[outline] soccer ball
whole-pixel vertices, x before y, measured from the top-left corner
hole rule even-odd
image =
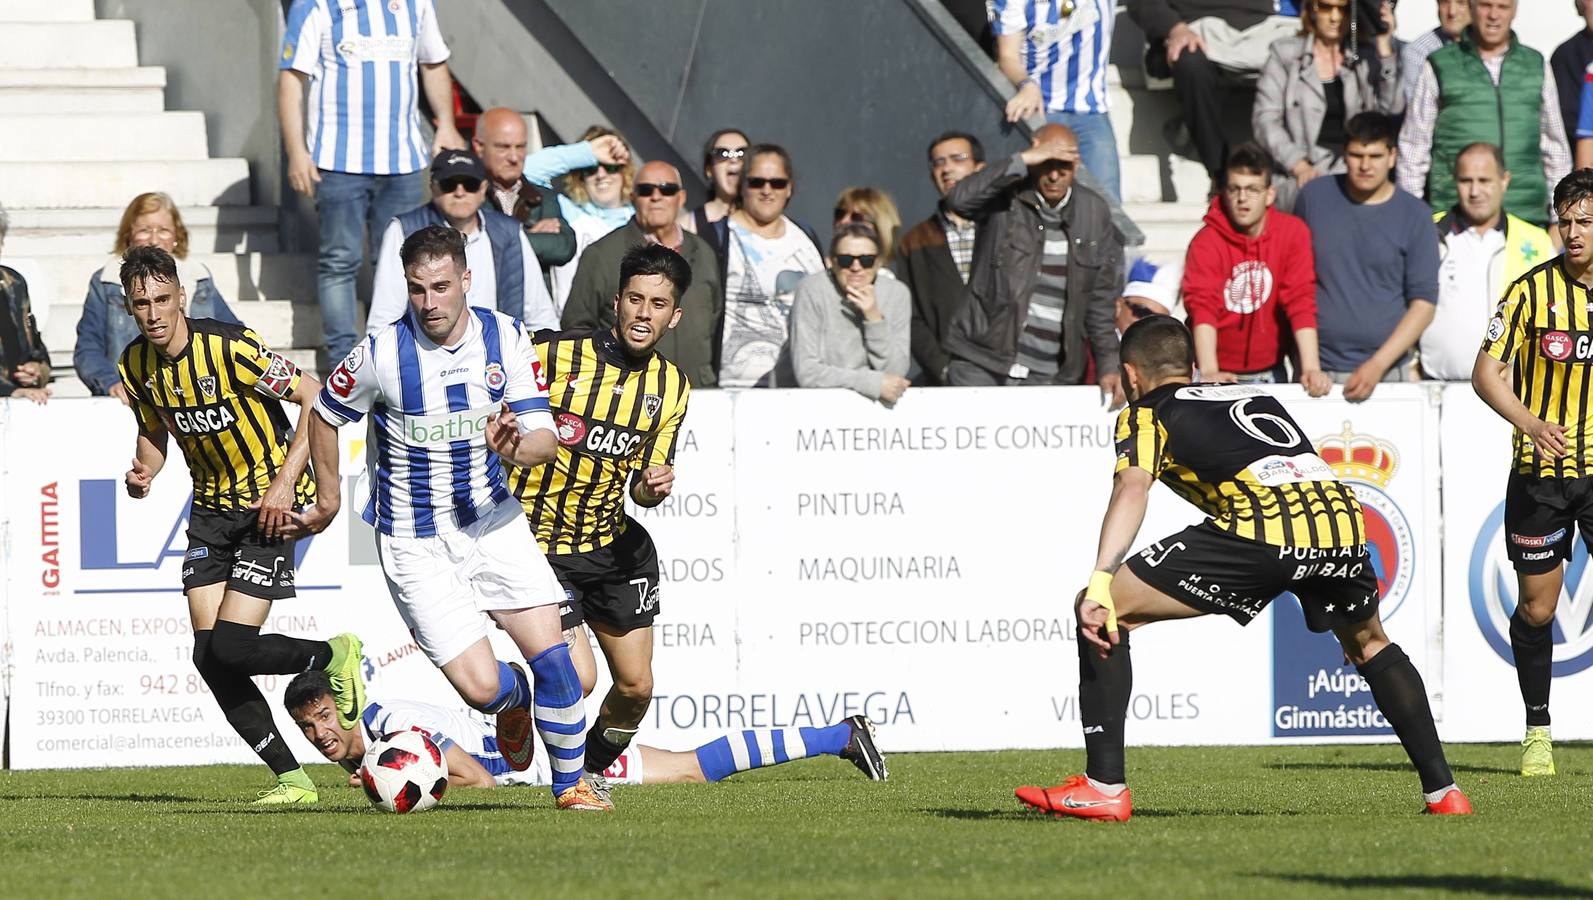
[[[387,735],[371,744],[363,759],[359,774],[362,786],[371,803],[381,810],[398,813],[420,812],[435,807],[448,786],[448,771],[445,757],[426,733],[414,729]]]

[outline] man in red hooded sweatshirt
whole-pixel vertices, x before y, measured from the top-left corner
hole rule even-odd
[[[1269,157],[1260,146],[1248,142],[1234,148],[1226,158],[1221,195],[1214,199],[1187,253],[1182,287],[1195,341],[1197,363],[1203,382],[1286,383],[1285,356],[1293,349],[1297,378],[1311,396],[1324,396],[1333,383],[1320,367],[1316,321],[1316,282],[1310,232],[1303,220],[1271,208],[1275,198]],[[1284,333],[1285,322],[1292,333],[1292,342]]]

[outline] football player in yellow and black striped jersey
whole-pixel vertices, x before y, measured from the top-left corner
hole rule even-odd
[[[1080,671],[1079,702],[1087,755],[1087,771],[1052,788],[1022,787],[1016,793],[1022,803],[1056,815],[1123,820],[1131,815],[1131,797],[1124,783],[1124,724],[1133,686],[1127,630],[1150,622],[1220,613],[1246,624],[1281,593],[1297,596],[1311,631],[1332,630],[1372,692],[1382,714],[1394,728],[1419,773],[1429,813],[1470,813],[1469,802],[1456,787],[1436,733],[1422,678],[1402,650],[1387,639],[1379,620],[1377,581],[1366,545],[1362,510],[1351,489],[1339,482],[1286,410],[1273,396],[1254,386],[1191,384],[1195,344],[1186,326],[1168,316],[1153,316],[1134,323],[1121,338],[1122,381],[1131,402],[1118,419],[1118,456],[1111,499],[1102,524],[1095,571],[1076,601]],[[1212,518],[1154,543],[1124,562],[1145,515],[1149,490],[1158,478]]]
[[[535,344],[545,375],[559,445],[555,459],[536,468],[511,471],[510,484],[524,506],[531,526],[568,595],[563,623],[585,691],[595,683],[595,663],[579,624],[589,623],[608,662],[614,681],[586,738],[586,771],[595,788],[606,790],[602,775],[633,737],[652,699],[652,623],[658,613],[659,565],[655,547],[645,528],[623,512],[626,492],[638,506],[658,506],[672,490],[674,452],[686,411],[690,385],[682,370],[656,352],[656,345],[684,314],[679,301],[691,284],[691,269],[680,255],[659,244],[634,247],[622,258],[614,327],[592,333],[568,333]]]
[[[1490,322],[1472,374],[1472,386],[1486,403],[1514,426],[1512,468],[1507,480],[1504,516],[1507,554],[1517,573],[1519,600],[1508,631],[1525,709],[1526,733],[1521,770],[1523,775],[1554,775],[1549,708],[1553,648],[1552,623],[1563,585],[1563,562],[1569,558],[1576,530],[1593,547],[1593,413],[1588,406],[1593,389],[1593,317],[1588,294],[1593,282],[1593,169],[1579,169],[1567,175],[1555,189],[1554,206],[1564,252],[1531,270],[1510,285]]]
[[[319,797],[275,726],[271,710],[249,676],[327,669],[338,689],[340,708],[352,708],[348,728],[362,707],[359,641],[350,634],[315,642],[259,632],[274,600],[294,596],[294,544],[281,536],[290,512],[314,500],[314,484],[306,468],[310,448],[302,433],[289,444],[283,398],[308,408],[320,386],[287,359],[273,353],[248,328],[184,316],[186,300],[171,256],[157,247],[137,247],[127,253],[120,272],[128,309],[142,333],[120,355],[120,375],[138,426],[133,468],[124,476],[129,495],[142,499],[166,462],[168,439],[174,433],[193,477],[193,495],[183,576],[195,638],[194,663],[233,727],[277,774],[278,786],[261,794],[261,804],[314,803]]]

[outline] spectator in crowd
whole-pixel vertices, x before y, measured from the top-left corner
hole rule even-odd
[[[875,230],[880,246],[882,266],[880,274],[893,279],[894,275],[887,267],[893,264],[897,238],[901,223],[900,213],[892,198],[883,190],[871,187],[848,187],[839,194],[833,208],[833,226],[836,230],[846,224],[857,223],[867,224]]]
[[[1301,192],[1295,211],[1310,227],[1317,278],[1317,317],[1323,370],[1343,386],[1345,399],[1358,402],[1371,396],[1378,382],[1411,380],[1409,353],[1433,318],[1437,294],[1438,246],[1428,206],[1394,185],[1391,179],[1397,157],[1395,121],[1385,113],[1365,112],[1347,122],[1346,174],[1313,180]]]
[[[1091,350],[1102,393],[1121,404],[1114,311],[1122,282],[1122,237],[1111,221],[1110,206],[1102,196],[1074,184],[1079,157],[1075,135],[1065,126],[1049,124],[1036,131],[1031,147],[959,180],[944,199],[947,209],[979,224],[967,297],[954,316],[944,345],[952,357],[947,370],[948,383],[960,386],[1084,383]]]
[[[6,316],[0,323],[0,397],[15,397],[43,404],[51,395],[49,386],[51,371],[48,349],[44,346],[33,316],[27,281],[14,269],[0,264],[0,315]],[[9,214],[0,206],[0,247],[2,247],[10,225]]]
[[[1187,128],[1198,157],[1210,175],[1214,187],[1220,183],[1226,148],[1222,127],[1222,92],[1228,83],[1249,81],[1263,68],[1272,42],[1294,35],[1298,26],[1293,17],[1278,15],[1276,0],[1127,0],[1128,13],[1144,31],[1153,48],[1165,45],[1164,55],[1171,72]]]
[[[1119,336],[1137,320],[1155,315],[1167,315],[1184,322],[1188,314],[1182,297],[1181,284],[1184,266],[1179,262],[1159,266],[1142,257],[1132,265],[1122,295],[1117,302],[1114,322]]]
[[[1431,325],[1423,332],[1419,345],[1419,364],[1425,377],[1443,380],[1466,381],[1471,377],[1481,336],[1508,286],[1528,271],[1557,254],[1548,232],[1503,211],[1503,201],[1510,178],[1501,150],[1494,144],[1478,143],[1464,148],[1457,158],[1454,173],[1460,199],[1452,209],[1436,213],[1440,250],[1437,308]]]
[[[927,151],[932,182],[942,198],[933,214],[907,231],[899,243],[896,274],[911,293],[913,305],[911,351],[919,372],[915,382],[932,385],[946,385],[946,367],[951,359],[943,346],[951,319],[963,299],[973,259],[976,223],[949,210],[943,198],[960,179],[985,167],[981,141],[965,132],[949,131],[933,139]]]
[[[1586,74],[1593,61],[1593,4],[1583,0],[1575,0],[1576,11],[1584,19],[1585,27],[1557,47],[1549,59],[1558,95],[1562,122],[1566,128],[1568,144],[1575,150],[1578,143],[1576,130],[1581,119],[1584,86],[1587,82]],[[1579,158],[1577,165],[1581,168],[1585,165]]]
[[[117,367],[121,352],[141,334],[126,306],[120,275],[121,259],[132,246],[157,246],[175,258],[180,282],[186,298],[186,314],[191,318],[206,318],[235,324],[240,322],[215,287],[210,271],[201,263],[188,261],[189,235],[174,201],[167,194],[151,192],[136,196],[122,214],[109,261],[90,278],[83,309],[77,328],[72,362],[79,378],[93,395],[109,395],[127,405],[128,401]]]
[[[594,125],[582,136],[582,142],[590,145],[602,138],[612,138],[620,143],[620,151],[612,154],[619,162],[599,162],[570,171],[564,177],[564,193],[558,197],[562,213],[574,230],[577,241],[575,255],[567,262],[555,268],[553,274],[553,290],[557,309],[563,311],[575,275],[581,254],[599,239],[627,223],[635,212],[630,198],[637,168],[629,147],[617,133]]]
[[[723,279],[725,302],[721,343],[719,383],[722,387],[790,387],[794,382],[787,345],[789,316],[796,285],[807,275],[823,270],[823,250],[812,229],[784,215],[794,191],[796,180],[790,156],[783,146],[761,143],[747,148],[737,208],[727,217],[711,225],[719,244],[725,247]]]
[[[733,127],[715,131],[705,143],[703,157],[703,174],[712,194],[699,207],[682,213],[680,223],[682,227],[707,241],[717,256],[723,257],[723,247],[713,243],[716,233],[711,226],[727,217],[734,209],[739,193],[739,182],[745,162],[745,155],[750,142],[744,132]]]
[[[1437,26],[1404,45],[1400,53],[1400,72],[1401,92],[1407,104],[1411,101],[1418,78],[1428,57],[1438,49],[1458,39],[1470,22],[1470,0],[1437,0]]]
[[[1472,0],[1472,22],[1459,39],[1431,54],[1419,77],[1399,138],[1397,179],[1400,188],[1439,209],[1449,209],[1458,199],[1453,177],[1455,160],[1461,148],[1479,141],[1501,142],[1512,178],[1504,203],[1510,213],[1542,227],[1549,219],[1549,188],[1570,171],[1571,160],[1552,72],[1541,53],[1520,44],[1511,28],[1519,0]]]
[[[999,68],[1018,90],[1006,105],[1006,120],[1018,123],[1042,111],[1048,122],[1069,126],[1077,137],[1082,164],[1097,180],[1112,204],[1121,204],[1120,169],[1117,146],[1108,106],[1108,68],[1115,18],[1115,0],[1070,0],[1058,3],[1032,3],[1025,0],[991,0],[990,12]]]
[[[1195,343],[1196,358],[1202,382],[1288,383],[1285,360],[1293,348],[1298,379],[1312,397],[1329,392],[1332,382],[1322,371],[1318,350],[1316,284],[1310,232],[1300,219],[1273,208],[1272,169],[1264,151],[1254,143],[1235,146],[1225,165],[1223,191],[1211,203],[1200,231],[1196,234],[1187,252],[1182,285]]]
[[[409,307],[407,282],[399,252],[406,237],[431,225],[448,225],[464,235],[469,279],[466,289],[467,304],[503,312],[522,320],[530,330],[557,329],[559,322],[529,239],[518,221],[485,205],[489,186],[483,162],[469,150],[447,150],[431,163],[431,202],[395,217],[384,231],[374,273],[367,333],[372,334],[404,316]]]
[[[1254,135],[1286,177],[1273,184],[1277,209],[1288,212],[1299,189],[1316,176],[1344,172],[1344,122],[1364,110],[1378,110],[1396,115],[1404,109],[1392,39],[1392,9],[1386,1],[1381,8],[1389,31],[1375,35],[1376,60],[1368,53],[1352,53],[1348,24],[1352,0],[1306,0],[1302,14],[1302,35],[1274,42],[1260,78],[1251,118]]]
[[[679,216],[688,199],[679,171],[670,164],[653,160],[640,168],[632,194],[635,216],[625,225],[598,240],[582,255],[560,323],[565,330],[595,330],[612,328],[616,320],[615,302],[620,290],[620,265],[627,251],[647,243],[658,243],[679,253],[689,266],[692,276],[688,290],[677,301],[683,313],[676,327],[666,332],[657,345],[658,352],[685,372],[693,388],[714,387],[718,385],[717,366],[718,338],[724,303],[717,258],[704,240],[679,226]]]
[[[462,149],[467,145],[455,127],[451,76],[445,63],[450,53],[442,38],[433,0],[412,0],[397,14],[379,0],[345,0],[340,5],[296,0],[288,10],[279,64],[278,117],[287,157],[287,177],[293,189],[317,202],[320,219],[318,285],[328,361],[334,364],[346,355],[358,338],[355,280],[367,244],[367,222],[373,230],[411,207],[422,195],[421,168],[445,148]],[[422,89],[437,122],[430,154],[422,137],[417,103]],[[307,116],[302,110],[307,92],[309,100]]]
[[[806,276],[797,287],[791,313],[791,352],[797,384],[802,387],[844,387],[892,406],[908,387],[911,300],[907,289],[893,278],[879,278],[884,260],[882,241],[870,224],[851,221],[836,228],[827,262],[828,270]]]
[[[565,264],[574,257],[576,248],[575,233],[560,211],[557,198],[532,185],[523,173],[529,136],[524,117],[515,111],[504,107],[495,107],[484,112],[478,117],[472,143],[473,150],[481,160],[490,181],[489,201],[492,207],[521,223],[545,277],[553,266]]]

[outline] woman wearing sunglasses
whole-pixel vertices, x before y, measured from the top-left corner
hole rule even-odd
[[[797,383],[802,387],[845,387],[892,406],[908,387],[911,299],[907,288],[894,278],[878,279],[883,259],[879,235],[865,223],[849,223],[838,227],[832,240],[827,271],[808,276],[798,286],[793,304],[791,324],[791,351]]]
[[[878,233],[881,242],[880,253],[884,267],[882,273],[889,277],[894,277],[888,267],[893,263],[896,239],[901,225],[901,217],[896,205],[888,193],[880,189],[871,187],[848,187],[839,194],[835,202],[833,228],[838,229],[848,223],[863,223],[869,225]]]
[[[552,270],[554,300],[558,311],[563,311],[582,253],[594,242],[627,223],[635,213],[630,201],[636,169],[635,157],[626,143],[623,163],[600,163],[591,167],[572,170],[563,178],[563,193],[559,198],[561,212],[576,234],[576,254],[568,262]],[[580,138],[584,143],[603,136],[612,136],[624,143],[623,137],[609,129],[593,125]]]
[[[705,238],[719,256],[723,256],[723,246],[714,244],[715,229],[711,226],[727,217],[735,209],[740,189],[740,180],[745,161],[745,155],[750,142],[740,129],[728,128],[715,131],[704,145],[703,173],[712,195],[703,203],[694,209],[683,211],[677,223],[682,228]]]

